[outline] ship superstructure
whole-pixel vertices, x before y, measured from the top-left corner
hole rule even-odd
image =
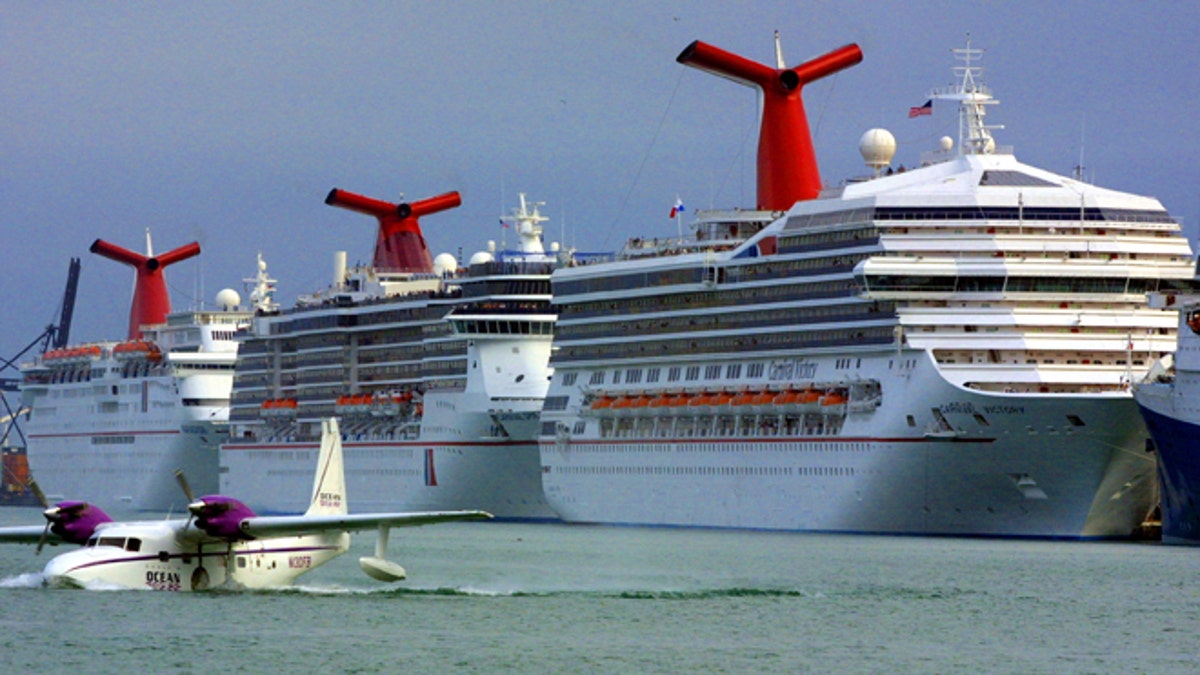
[[[1175,344],[1174,316],[1145,307],[1145,294],[1192,277],[1192,253],[1179,225],[1156,200],[1102,188],[1023,164],[993,139],[983,111],[995,101],[980,82],[979,49],[959,49],[958,85],[932,96],[958,105],[961,132],[910,170],[889,168],[895,142],[885,130],[867,131],[859,145],[874,175],[811,195],[800,181],[764,180],[763,172],[816,172],[816,166],[766,162],[760,145],[758,209],[698,212],[694,237],[686,241],[635,239],[609,261],[558,270],[552,279],[558,319],[551,386],[541,420],[543,478],[551,505],[568,521],[822,531],[1050,537],[1123,537],[1134,531],[1155,505],[1154,462],[1128,384]],[[792,69],[761,66],[703,43],[694,43],[678,60],[759,88],[764,97],[762,129],[773,129],[774,153],[804,157],[810,147],[797,84],[853,65],[862,55],[853,44]]]
[[[166,511],[183,509],[188,502],[176,483],[175,472],[181,469],[198,491],[217,492],[218,446],[228,432],[229,399],[237,345],[232,339],[239,325],[249,321],[252,312],[239,308],[238,292],[226,288],[217,295],[217,308],[171,312],[163,274],[164,267],[200,253],[195,243],[155,256],[147,235],[147,253],[143,255],[97,239],[91,251],[134,267],[137,273],[127,338],[120,341],[100,341],[52,349],[23,367],[22,404],[29,409],[24,425],[28,439],[28,461],[33,477],[51,498],[85,500],[119,511]]]
[[[369,510],[434,510],[470,504],[504,518],[553,519],[543,495],[536,437],[538,415],[548,385],[550,348],[555,318],[550,308],[549,276],[556,263],[555,252],[543,248],[539,205],[520,195],[520,207],[501,221],[519,240],[512,251],[491,242],[461,267],[453,254],[430,256],[417,218],[458,206],[457,192],[411,203],[390,203],[335,189],[326,202],[378,218],[379,231],[372,265],[346,268],[344,252],[335,255],[333,284],[324,291],[301,298],[294,308],[259,313],[242,342],[235,379],[232,409],[233,437],[222,451],[222,492],[236,492],[259,512],[296,512],[307,507],[305,482],[318,447],[321,418],[340,416],[348,487],[359,507]]]

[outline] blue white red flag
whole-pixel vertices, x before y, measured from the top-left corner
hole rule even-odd
[[[678,214],[685,211],[685,207],[681,199],[677,197],[675,203],[670,212],[670,218],[672,219],[676,218]]]

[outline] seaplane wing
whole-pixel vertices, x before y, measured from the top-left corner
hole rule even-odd
[[[443,511],[331,515],[279,516],[257,516],[243,520],[240,525],[241,532],[249,537],[256,538],[317,534],[325,532],[347,532],[373,530],[381,528],[418,526],[451,521],[489,519],[493,517],[487,511],[466,510],[462,511]]]
[[[116,523],[99,508],[83,502],[61,502],[44,510],[46,525],[0,528],[0,541],[38,543],[39,553],[44,543],[58,541],[82,545],[49,560],[42,574],[50,584],[85,585],[90,582],[153,590],[192,591],[222,585],[244,588],[272,588],[286,585],[300,575],[334,559],[348,550],[351,531],[377,530],[375,555],[358,560],[364,572],[375,579],[391,582],[407,578],[404,568],[386,558],[390,528],[492,517],[486,512],[477,510],[350,514],[347,505],[341,439],[336,418],[325,421],[310,505],[305,514],[296,516],[258,516],[243,502],[221,494],[194,498],[184,478],[179,481],[190,502],[188,519]]]
[[[53,533],[47,534],[45,526],[38,525],[36,526],[21,526],[0,528],[0,543],[36,544],[45,539],[44,543],[56,545],[63,540]]]

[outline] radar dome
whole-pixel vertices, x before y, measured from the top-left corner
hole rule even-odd
[[[949,136],[942,136],[939,142],[940,149],[945,152],[949,151],[953,148],[954,144],[953,139]]]
[[[233,289],[225,288],[217,293],[216,298],[216,302],[218,307],[224,310],[229,310],[236,309],[240,303],[240,296],[238,292]]]
[[[451,253],[441,253],[434,258],[433,263],[435,273],[441,276],[457,272],[457,260]]]
[[[494,256],[492,253],[485,251],[481,251],[472,255],[468,264],[473,265],[489,263],[494,260]]]
[[[870,167],[879,170],[889,165],[896,150],[896,142],[894,137],[888,130],[876,128],[864,133],[859,142],[859,150],[866,164]]]

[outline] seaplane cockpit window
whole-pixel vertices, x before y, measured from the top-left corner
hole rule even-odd
[[[125,544],[125,539],[120,537],[99,537],[96,546],[110,546],[120,548],[124,548]]]
[[[136,552],[140,551],[141,545],[141,540],[137,538],[128,538],[125,543],[125,550],[131,552]]]

